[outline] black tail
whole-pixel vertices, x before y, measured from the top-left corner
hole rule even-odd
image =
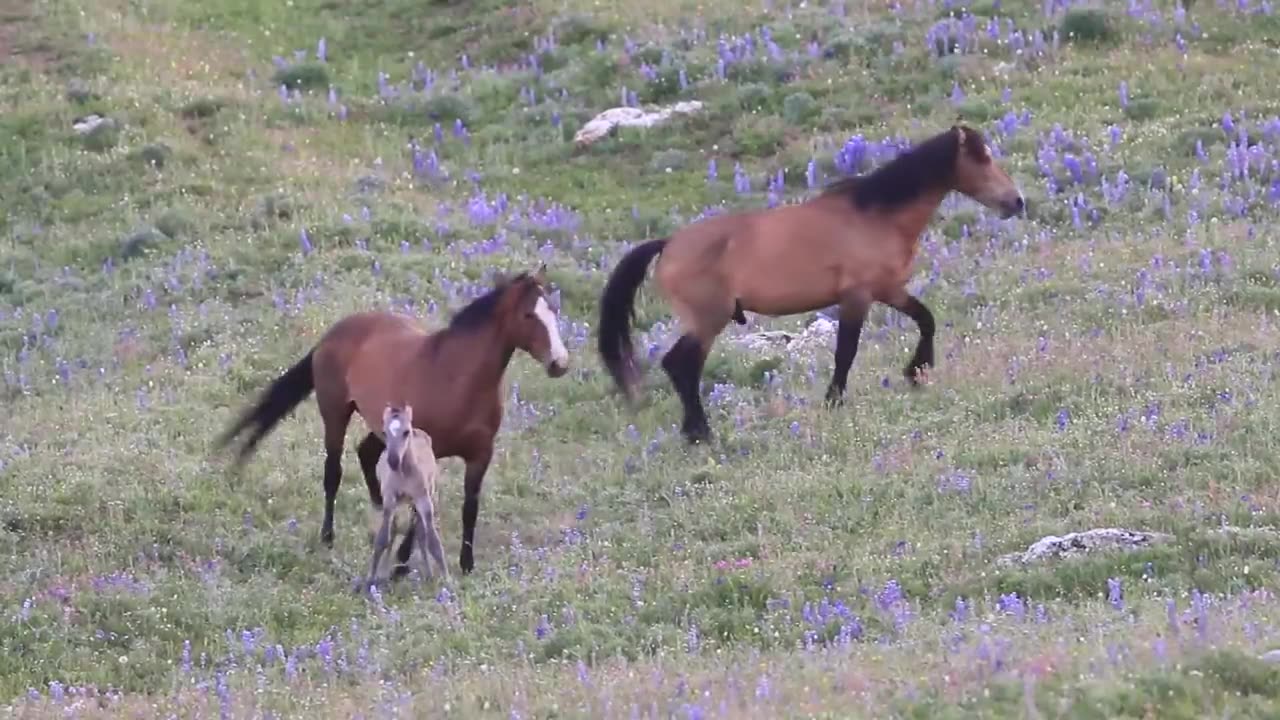
[[[254,405],[244,411],[234,424],[216,439],[214,448],[221,449],[247,428],[253,427],[248,439],[242,444],[232,467],[239,468],[255,450],[259,442],[283,419],[291,413],[293,409],[310,395],[314,388],[311,351],[264,390]]]
[[[661,253],[668,241],[664,238],[647,241],[634,248],[621,259],[607,281],[601,296],[598,335],[598,351],[607,369],[617,385],[627,397],[631,396],[630,386],[634,365],[633,348],[630,336],[631,324],[634,314],[634,301],[638,289],[645,279],[647,269],[652,259]]]

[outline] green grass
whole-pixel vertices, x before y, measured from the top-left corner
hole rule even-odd
[[[957,54],[939,58],[926,40],[948,16],[936,3],[729,4],[492,3],[176,1],[0,3],[0,351],[0,647],[0,696],[17,716],[169,716],[760,717],[1273,717],[1280,705],[1280,671],[1256,658],[1277,644],[1280,519],[1277,389],[1276,103],[1267,99],[1280,65],[1272,49],[1278,18],[1196,3],[1182,20],[1169,9],[1137,16],[1102,3],[1045,18],[1038,1],[952,3],[976,13]],[[594,355],[597,296],[623,244],[669,233],[709,208],[764,207],[768,178],[784,171],[783,201],[806,197],[808,167],[828,181],[848,137],[923,139],[958,117],[985,130],[1031,202],[1028,218],[996,222],[967,200],[947,201],[931,226],[912,287],[938,316],[937,366],[926,389],[908,392],[900,374],[918,335],[908,319],[878,307],[868,320],[843,409],[821,408],[832,352],[769,354],[746,349],[733,337],[760,328],[800,330],[805,318],[752,318],[754,328],[726,330],[703,376],[716,441],[691,450],[678,438],[679,404],[659,369],[650,367],[634,412],[620,403]],[[506,419],[482,497],[474,575],[457,576],[462,465],[444,460],[440,527],[455,577],[447,585],[412,576],[372,602],[349,592],[370,551],[368,507],[353,451],[347,452],[333,551],[317,541],[323,504],[320,423],[311,400],[274,432],[240,480],[210,448],[214,434],[341,315],[373,307],[410,308],[435,327],[463,302],[458,287],[545,261],[558,288],[574,371],[554,381],[523,355],[509,369]],[[1169,533],[1174,541],[1141,551],[1017,569],[994,562],[1042,537],[1107,525]],[[702,100],[702,113],[576,149],[572,134],[599,111],[619,104],[624,88],[644,101]],[[639,301],[640,349],[671,343],[669,309],[648,286]],[[1251,142],[1249,178],[1229,178],[1237,149],[1221,125],[1227,112]],[[720,34],[731,48],[750,32],[755,54],[718,70]],[[93,112],[115,119],[116,129],[82,138],[71,123]],[[415,168],[409,138],[437,156],[438,169]],[[431,90],[403,88],[419,62],[431,71]],[[751,193],[735,192],[735,166],[750,177]],[[1010,38],[1008,24],[1048,39]]]

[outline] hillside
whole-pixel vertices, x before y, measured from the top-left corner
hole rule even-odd
[[[1280,470],[1280,244],[1280,19],[1268,1],[923,0],[585,2],[250,0],[0,0],[0,604],[0,704],[17,717],[575,717],[1260,718],[1280,715],[1280,668],[1258,658],[1279,645]],[[652,280],[640,292],[637,346],[649,363],[635,411],[617,396],[595,353],[596,304],[608,273],[628,248],[713,212],[801,201],[846,172],[869,170],[960,119],[980,130],[1027,196],[1028,214],[1003,221],[967,198],[949,197],[930,226],[910,287],[938,317],[937,364],[926,387],[911,391],[900,374],[919,335],[910,318],[877,305],[866,324],[843,408],[822,407],[833,352],[760,348],[745,339],[764,330],[802,331],[811,314],[731,325],[716,344],[702,381],[715,441],[691,448],[679,437],[680,406],[656,359],[676,336]],[[278,427],[238,479],[213,436],[340,317],[360,309],[398,309],[436,329],[502,272],[533,270],[543,262],[554,285],[572,371],[556,380],[519,352],[508,370],[506,417],[481,498],[474,574],[458,572],[463,466],[446,459],[438,508],[450,582],[409,577],[367,600],[350,590],[370,558],[370,508],[349,431],[332,551],[319,542],[324,451],[314,399]],[[1043,538],[1105,526],[1163,534],[1167,540],[1135,550],[1022,566],[996,562]],[[574,133],[608,107],[699,101],[701,110],[578,148]]]

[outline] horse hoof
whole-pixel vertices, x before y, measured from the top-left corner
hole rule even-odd
[[[706,426],[697,426],[686,430],[683,433],[689,445],[696,445],[710,443],[712,436],[710,428]]]
[[[928,374],[927,367],[907,367],[904,371],[904,375],[913,388],[918,388],[928,383]]]
[[[834,391],[830,391],[826,394],[824,402],[827,409],[832,409],[844,406],[845,400],[843,394]]]

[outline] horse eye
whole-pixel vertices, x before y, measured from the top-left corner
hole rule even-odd
[[[407,438],[408,438],[410,434],[411,433],[407,430],[402,433],[402,437]]]

